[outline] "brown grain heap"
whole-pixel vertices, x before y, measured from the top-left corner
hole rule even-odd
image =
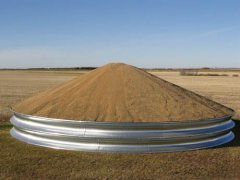
[[[54,118],[80,120],[97,121],[132,122],[152,122],[177,121],[194,120],[219,117],[232,113],[231,109],[210,100],[166,81],[137,68],[129,65],[117,63],[115,64],[108,64],[76,78],[53,89],[48,90],[24,101],[14,107],[14,110],[21,113],[46,117]]]

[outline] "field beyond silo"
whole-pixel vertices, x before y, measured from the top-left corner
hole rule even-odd
[[[227,106],[235,110],[235,117],[237,125],[234,130],[238,140],[219,148],[196,151],[173,153],[147,154],[114,154],[61,151],[42,148],[22,143],[10,137],[9,132],[11,127],[8,122],[10,114],[8,108],[8,104],[12,105],[20,101],[54,86],[71,79],[84,72],[80,71],[0,71],[0,109],[1,113],[0,122],[0,142],[1,146],[0,153],[0,179],[30,179],[34,178],[45,179],[55,178],[62,179],[67,179],[98,178],[102,179],[106,178],[113,179],[119,178],[126,179],[143,178],[147,179],[160,178],[168,178],[175,179],[179,177],[186,178],[239,178],[240,144],[240,130],[240,126],[237,119],[240,119],[240,77],[224,76],[179,76],[179,73],[173,71],[155,72],[153,73],[166,80],[198,93]],[[232,72],[220,72],[232,74]]]

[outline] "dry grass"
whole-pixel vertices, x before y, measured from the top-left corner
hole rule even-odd
[[[229,76],[195,76],[181,76],[176,72],[156,72],[154,74],[164,79],[190,90],[207,97],[211,99],[227,106],[235,110],[236,114],[235,114],[234,118],[240,119],[240,78],[238,77],[232,77],[232,72],[224,72],[225,74],[229,74]]]
[[[234,130],[236,134],[236,139],[228,145],[219,148],[195,151],[172,153],[148,154],[116,154],[94,153],[75,152],[49,149],[25,144],[10,137],[9,132],[11,127],[6,121],[10,115],[8,106],[39,92],[72,78],[79,74],[79,72],[42,72],[0,71],[0,106],[1,114],[5,119],[0,118],[2,122],[0,126],[0,179],[99,179],[187,179],[196,179],[223,178],[227,179],[240,178],[239,172],[240,166],[239,162],[240,160],[240,126],[239,122]],[[177,72],[153,72],[158,76],[224,104],[234,109],[237,112],[235,118],[239,118],[240,112],[240,78],[231,76],[225,77],[205,77],[200,76],[194,77],[179,76]]]
[[[10,106],[24,99],[52,87],[57,85],[63,82],[71,79],[82,73],[81,71],[0,71],[0,123],[4,122],[9,119],[11,115]]]

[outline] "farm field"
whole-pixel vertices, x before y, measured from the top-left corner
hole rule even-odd
[[[194,179],[215,178],[239,178],[240,142],[240,126],[238,122],[240,118],[240,77],[233,77],[231,72],[217,72],[220,73],[229,74],[229,76],[180,76],[179,72],[169,71],[152,71],[152,73],[166,80],[207,97],[225,105],[235,110],[234,118],[237,126],[234,130],[237,138],[232,142],[224,146],[217,148],[195,151],[171,153],[149,154],[116,154],[76,152],[47,149],[25,144],[14,139],[9,134],[10,127],[9,118],[11,115],[10,106],[26,98],[71,79],[81,74],[85,73],[85,71],[28,71],[24,70],[6,71],[0,71],[0,142],[1,146],[0,153],[0,179],[57,179],[79,179],[86,178],[109,179],[149,179],[156,178],[169,179],[190,178]]]

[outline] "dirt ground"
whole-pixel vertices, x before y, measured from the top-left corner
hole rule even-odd
[[[231,179],[240,178],[239,172],[240,166],[240,124],[237,119],[240,119],[240,77],[224,76],[179,76],[179,72],[153,72],[164,79],[208,97],[214,100],[232,108],[236,111],[235,118],[236,126],[234,130],[236,137],[234,141],[224,146],[216,148],[203,150],[185,152],[150,154],[114,154],[77,152],[48,149],[26,144],[13,139],[9,134],[11,126],[9,123],[10,112],[8,107],[19,101],[54,86],[71,79],[84,72],[77,71],[0,71],[0,146],[0,179],[100,179],[195,179],[218,178]]]

